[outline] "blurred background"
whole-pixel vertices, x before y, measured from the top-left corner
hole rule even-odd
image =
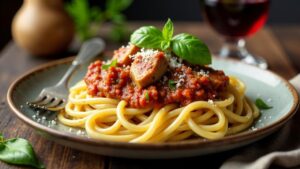
[[[202,17],[198,0],[134,0],[132,4],[123,12],[129,21],[133,21],[148,20],[155,21],[166,20],[167,17],[171,17],[175,21],[202,21]],[[274,24],[278,25],[283,24],[295,24],[300,23],[300,14],[299,10],[300,2],[299,0],[272,0],[271,2],[270,15],[267,24],[271,25]],[[0,49],[2,49],[7,42],[11,39],[11,22],[14,15],[20,7],[24,1],[16,0],[11,0],[7,1],[1,0],[0,3]],[[106,5],[104,0],[89,0],[90,5],[102,7]],[[66,4],[70,0],[65,0]]]

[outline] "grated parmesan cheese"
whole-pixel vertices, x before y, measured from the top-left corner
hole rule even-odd
[[[121,46],[121,48],[126,48],[126,49],[130,48],[131,44],[130,41],[126,46],[124,45]]]
[[[210,104],[214,104],[213,100],[209,99],[208,102]]]
[[[158,50],[148,49],[142,48],[140,51],[133,55],[130,55],[129,57],[134,60],[136,56],[142,56],[142,60],[143,62],[147,62],[151,56],[152,57],[154,55],[155,55],[159,52]]]
[[[32,118],[35,119],[38,117],[36,115],[32,115]]]
[[[187,74],[181,74],[177,77],[180,79],[185,79],[186,75]]]
[[[182,66],[182,59],[177,57],[171,57],[173,56],[169,57],[169,66],[172,68],[178,68]]]
[[[176,89],[177,88],[181,87],[184,83],[185,79],[181,78],[177,81],[176,85]]]
[[[56,125],[56,121],[54,120],[52,120],[50,121],[51,125]]]
[[[205,71],[201,69],[198,73],[197,71],[197,75],[202,76],[208,76],[209,74],[208,70],[206,73]]]

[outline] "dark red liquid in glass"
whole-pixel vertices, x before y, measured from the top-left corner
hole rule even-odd
[[[266,21],[268,15],[269,9],[269,0],[200,0],[201,5],[203,12],[204,10],[205,17],[212,26],[216,31],[225,36],[232,38],[236,38],[248,36],[256,32],[263,26]]]

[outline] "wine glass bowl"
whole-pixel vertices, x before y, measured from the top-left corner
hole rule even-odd
[[[256,57],[249,53],[245,47],[245,43],[244,38],[252,35],[258,31],[265,23],[268,17],[270,0],[200,0],[200,4],[204,15],[205,20],[209,23],[214,30],[220,34],[225,38],[225,42],[219,53],[219,57],[227,57],[239,59],[247,63],[266,69],[267,65],[266,61],[262,58]]]

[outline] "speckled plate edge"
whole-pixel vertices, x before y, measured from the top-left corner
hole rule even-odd
[[[292,85],[286,80],[281,77],[275,73],[271,71],[261,70],[269,72],[283,81],[293,96],[293,104],[290,110],[281,118],[272,124],[258,129],[254,131],[247,131],[237,134],[225,137],[221,139],[215,140],[197,139],[178,142],[158,143],[150,143],[138,144],[134,143],[114,142],[105,141],[99,140],[95,140],[84,137],[80,137],[72,134],[59,131],[48,127],[38,123],[29,118],[25,115],[18,109],[14,103],[12,96],[13,92],[20,82],[21,82],[34,74],[49,68],[60,64],[64,64],[72,61],[73,57],[57,60],[44,64],[32,69],[25,73],[14,81],[10,86],[7,93],[7,100],[10,107],[16,116],[28,125],[37,130],[54,136],[64,140],[73,141],[80,143],[103,147],[109,147],[125,149],[136,150],[170,150],[174,148],[177,150],[181,150],[205,147],[210,146],[216,147],[224,145],[225,143],[230,144],[234,144],[252,139],[259,138],[263,137],[265,135],[275,131],[276,130],[290,119],[296,112],[298,108],[299,104],[299,100],[298,95],[296,91]],[[229,62],[239,62],[234,60],[229,60]]]

